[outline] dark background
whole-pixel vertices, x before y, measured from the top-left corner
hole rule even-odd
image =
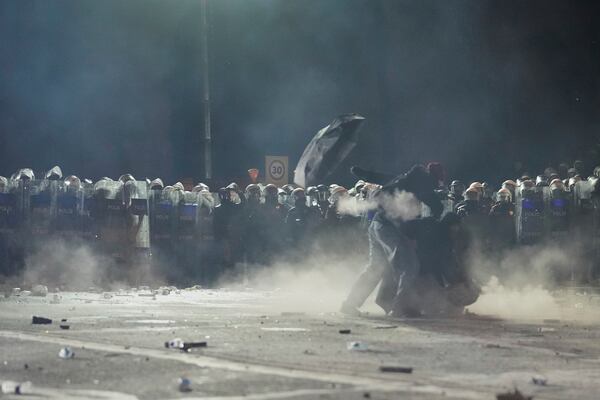
[[[341,112],[358,112],[367,118],[359,145],[333,178],[350,184],[347,166],[353,164],[399,173],[415,162],[442,161],[453,177],[497,180],[515,175],[514,163],[520,160],[533,175],[546,166],[583,158],[591,169],[596,165],[600,102],[600,1],[502,0],[209,0],[211,89],[213,98],[214,176],[225,181],[244,175],[249,167],[264,169],[264,155],[289,155],[293,165],[314,133]],[[168,184],[183,177],[203,178],[200,6],[199,0],[1,0],[0,5],[0,175],[9,175],[21,166],[43,171],[58,163],[66,174],[95,178],[131,172],[137,178],[161,176]]]

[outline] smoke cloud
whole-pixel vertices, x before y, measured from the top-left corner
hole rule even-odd
[[[127,263],[120,262],[110,254],[96,250],[90,245],[74,239],[47,239],[32,246],[31,253],[26,257],[23,271],[20,277],[22,283],[27,287],[42,284],[52,288],[56,287],[69,290],[86,290],[91,287],[111,290],[128,287],[132,285],[143,285],[158,286],[164,283],[164,279],[156,265],[151,264],[148,259],[138,261],[134,259]]]
[[[367,212],[376,210],[380,207],[390,219],[399,219],[405,221],[412,220],[420,216],[423,212],[423,205],[412,193],[404,191],[397,191],[392,194],[386,193],[381,193],[374,199],[357,200],[357,198],[348,196],[340,198],[337,208],[339,213],[354,216],[361,215]]]

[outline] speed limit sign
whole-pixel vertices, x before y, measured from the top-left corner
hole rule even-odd
[[[288,183],[288,156],[266,156],[265,161],[265,165],[266,177],[267,183],[271,183],[279,186],[284,185]]]

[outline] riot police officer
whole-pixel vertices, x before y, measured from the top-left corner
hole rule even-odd
[[[292,197],[295,205],[288,211],[285,222],[287,227],[290,242],[290,246],[299,251],[305,251],[310,240],[309,233],[316,227],[317,217],[312,209],[307,206],[305,193],[302,188],[295,188],[292,193]]]
[[[515,242],[515,207],[512,202],[510,190],[506,189],[500,189],[496,196],[497,200],[490,210],[491,240],[497,249],[505,249],[514,244]]]

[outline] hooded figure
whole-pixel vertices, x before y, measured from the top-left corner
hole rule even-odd
[[[411,286],[419,274],[419,262],[413,241],[409,238],[410,227],[414,222],[409,220],[410,217],[397,213],[398,209],[410,208],[409,202],[416,200],[428,207],[433,218],[438,219],[444,208],[435,192],[439,183],[438,179],[427,172],[423,166],[415,165],[407,173],[396,178],[382,188],[376,198],[380,206],[368,229],[369,243],[369,263],[352,288],[350,293],[342,306],[342,313],[357,314],[358,310],[377,285],[383,279],[376,302],[388,313],[400,316],[412,316],[419,313]],[[378,179],[383,176],[371,173],[363,175]]]

